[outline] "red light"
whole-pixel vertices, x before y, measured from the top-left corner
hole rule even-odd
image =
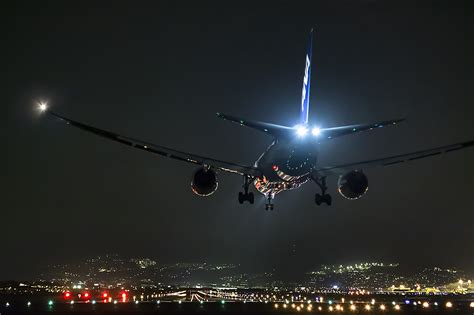
[[[87,292],[85,292],[84,295],[85,298],[88,298],[89,297],[89,293]]]
[[[102,294],[103,298],[107,298],[108,296],[109,295],[105,292]]]
[[[273,165],[272,167],[273,171],[278,171],[278,169],[279,169],[277,165]]]
[[[121,295],[122,299],[122,302],[126,302],[127,296],[127,294],[126,293],[122,293]]]
[[[65,292],[64,296],[66,297],[64,298],[68,298],[72,295],[71,294],[70,292]]]

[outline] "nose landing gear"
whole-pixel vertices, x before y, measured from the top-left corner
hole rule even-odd
[[[329,207],[332,203],[332,198],[330,194],[326,194],[327,188],[326,182],[326,178],[327,177],[324,176],[320,177],[312,177],[311,179],[318,185],[321,190],[321,194],[316,193],[315,198],[315,202],[318,206],[322,204],[322,203],[326,203]]]
[[[274,203],[273,205],[272,201],[274,197],[274,194],[270,192],[269,192],[267,197],[267,201],[268,201],[265,205],[265,210],[274,210]]]
[[[244,201],[248,201],[251,204],[255,203],[254,202],[254,196],[253,192],[248,192],[251,181],[251,178],[248,176],[244,176],[244,182],[243,186],[244,192],[239,192],[238,195],[238,200],[240,204],[243,204]]]

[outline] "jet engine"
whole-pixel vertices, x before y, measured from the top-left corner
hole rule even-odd
[[[217,190],[218,186],[218,181],[216,172],[209,168],[205,168],[203,167],[196,170],[193,176],[191,184],[191,188],[194,193],[200,196],[208,196],[212,194]]]
[[[354,170],[349,172],[344,175],[339,177],[338,184],[338,190],[341,195],[346,198],[351,200],[360,198],[367,192],[368,188],[368,181],[367,177],[363,172],[358,170]]]

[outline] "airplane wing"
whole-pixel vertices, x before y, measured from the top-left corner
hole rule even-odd
[[[342,175],[352,170],[380,166],[387,166],[420,159],[442,154],[470,147],[474,145],[474,140],[463,142],[439,147],[415,152],[371,160],[357,162],[331,167],[325,167],[315,170],[315,173],[321,176],[338,175]]]
[[[261,171],[255,167],[242,165],[224,161],[202,156],[184,152],[132,138],[124,136],[75,121],[60,115],[46,109],[45,112],[59,119],[67,124],[102,137],[139,149],[166,157],[194,164],[199,165],[207,165],[223,171],[242,175],[246,175],[254,177],[258,177],[262,175]]]
[[[363,131],[372,130],[376,128],[380,128],[388,126],[395,125],[405,120],[404,118],[400,119],[396,119],[367,124],[359,124],[342,126],[327,128],[320,128],[320,137],[323,139],[330,139]]]

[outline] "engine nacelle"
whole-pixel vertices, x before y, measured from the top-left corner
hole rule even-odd
[[[338,184],[338,190],[340,194],[344,197],[348,199],[357,199],[363,196],[368,190],[368,179],[366,175],[361,171],[355,170],[351,171],[344,175],[339,177]]]
[[[194,193],[200,196],[208,196],[212,194],[217,190],[218,186],[218,181],[216,171],[202,167],[196,170],[193,176],[191,184],[191,188]]]

